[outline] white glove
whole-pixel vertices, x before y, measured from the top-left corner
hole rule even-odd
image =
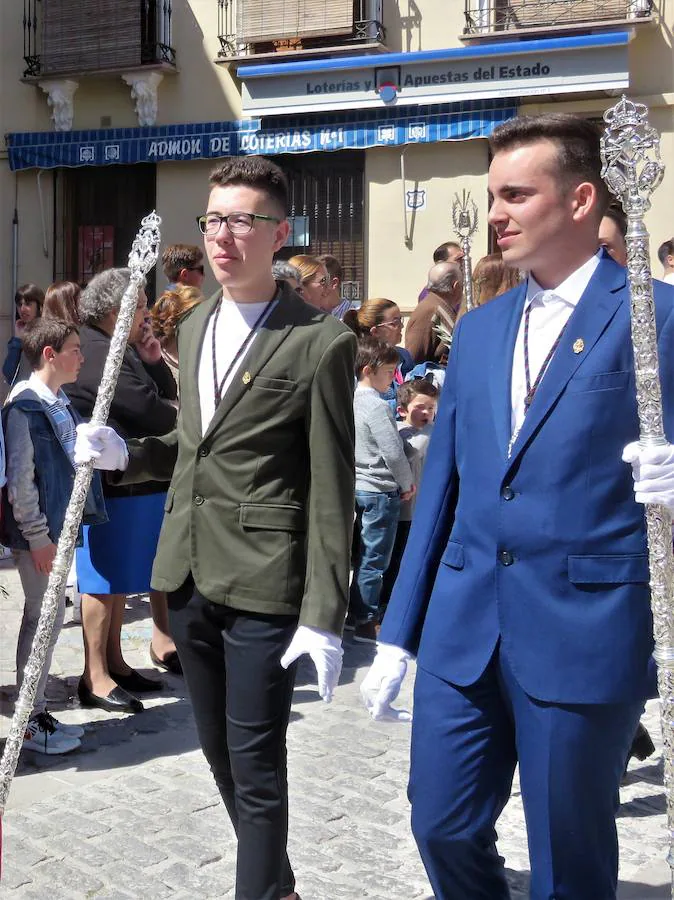
[[[407,671],[407,665],[412,656],[406,651],[394,645],[378,642],[376,656],[360,687],[361,697],[372,718],[376,720],[390,718],[400,721],[409,721],[412,717],[406,710],[393,710],[391,703],[397,698]]]
[[[299,625],[289,645],[281,659],[281,665],[286,669],[300,656],[306,653],[310,655],[316,669],[318,680],[318,693],[325,702],[330,702],[341,672],[343,652],[341,639],[333,634],[313,627]]]
[[[95,469],[112,471],[117,470],[125,470],[128,465],[128,452],[125,441],[109,426],[98,426],[84,423],[78,425],[76,429],[76,439],[74,451],[74,464],[78,465],[93,461]]]
[[[674,512],[674,445],[668,443],[661,446],[641,446],[637,441],[629,444],[624,448],[622,456],[623,460],[631,464],[633,471],[635,499],[638,503],[664,505]]]

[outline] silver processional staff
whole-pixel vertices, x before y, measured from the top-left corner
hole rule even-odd
[[[631,299],[631,326],[640,432],[640,443],[644,446],[659,446],[668,444],[664,430],[661,388],[659,373],[656,323],[649,253],[649,236],[643,216],[650,207],[650,196],[663,179],[664,167],[660,159],[660,139],[658,133],[648,122],[648,108],[644,105],[634,103],[624,97],[603,115],[606,127],[601,140],[602,176],[611,192],[621,201],[628,223],[626,238],[628,280]],[[664,774],[669,840],[668,862],[671,870],[672,894],[674,899],[674,559],[672,549],[672,518],[668,509],[659,505],[645,505],[649,557],[651,600],[655,644],[654,657],[657,664],[663,741]]]
[[[469,191],[463,190],[461,198],[456,193],[452,208],[452,219],[455,232],[460,240],[463,256],[462,263],[463,269],[464,293],[467,311],[474,307],[473,296],[471,250],[472,237],[478,226],[478,213],[477,204],[471,199]]]
[[[0,823],[18,761],[27,724],[34,702],[37,685],[44,666],[46,653],[52,633],[60,597],[63,592],[71,565],[88,490],[92,479],[94,464],[90,462],[77,467],[72,491],[42,605],[36,632],[0,763]],[[139,293],[144,283],[145,276],[156,263],[160,241],[160,218],[153,212],[144,218],[132,246],[128,264],[131,271],[130,283],[123,296],[91,419],[92,424],[105,424],[113,397],[128,337],[135,313]]]

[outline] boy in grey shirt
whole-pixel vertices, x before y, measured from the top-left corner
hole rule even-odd
[[[360,342],[356,362],[357,385],[354,397],[356,478],[355,499],[358,538],[350,594],[350,613],[355,623],[354,641],[376,642],[379,625],[379,601],[384,574],[389,563],[396,533],[401,501],[410,501],[416,490],[411,469],[389,405],[380,395],[390,387],[399,360],[396,349],[372,338],[365,338]]]
[[[399,434],[403,441],[406,454],[411,467],[415,483],[419,485],[435,417],[439,395],[439,388],[426,378],[416,378],[399,385],[397,392],[397,414],[403,418],[397,424]],[[380,599],[380,609],[383,616],[401,565],[402,558],[411,527],[416,497],[402,504],[392,553],[389,565],[384,576],[382,592]]]

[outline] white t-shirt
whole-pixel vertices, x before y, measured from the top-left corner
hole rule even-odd
[[[237,354],[248,339],[255,324],[263,313],[265,314],[258,328],[265,322],[276,302],[266,302],[240,303],[222,298],[220,311],[217,317],[215,341],[215,369],[218,382],[221,386],[221,396],[223,397],[240,368],[257,336],[257,331],[248,342],[245,352],[242,353],[223,383],[222,380]],[[202,435],[206,433],[215,411],[214,373],[213,358],[213,329],[216,316],[215,309],[206,328],[201,350],[198,373],[198,387],[200,403]]]

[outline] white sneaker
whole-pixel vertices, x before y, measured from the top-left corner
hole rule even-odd
[[[78,748],[81,743],[80,739],[66,735],[52,726],[48,714],[41,713],[29,720],[23,740],[23,748],[45,754],[50,755],[64,754]]]
[[[55,730],[70,737],[80,738],[84,736],[84,728],[78,725],[71,725],[63,723],[54,718],[48,710],[44,710],[44,715]]]

